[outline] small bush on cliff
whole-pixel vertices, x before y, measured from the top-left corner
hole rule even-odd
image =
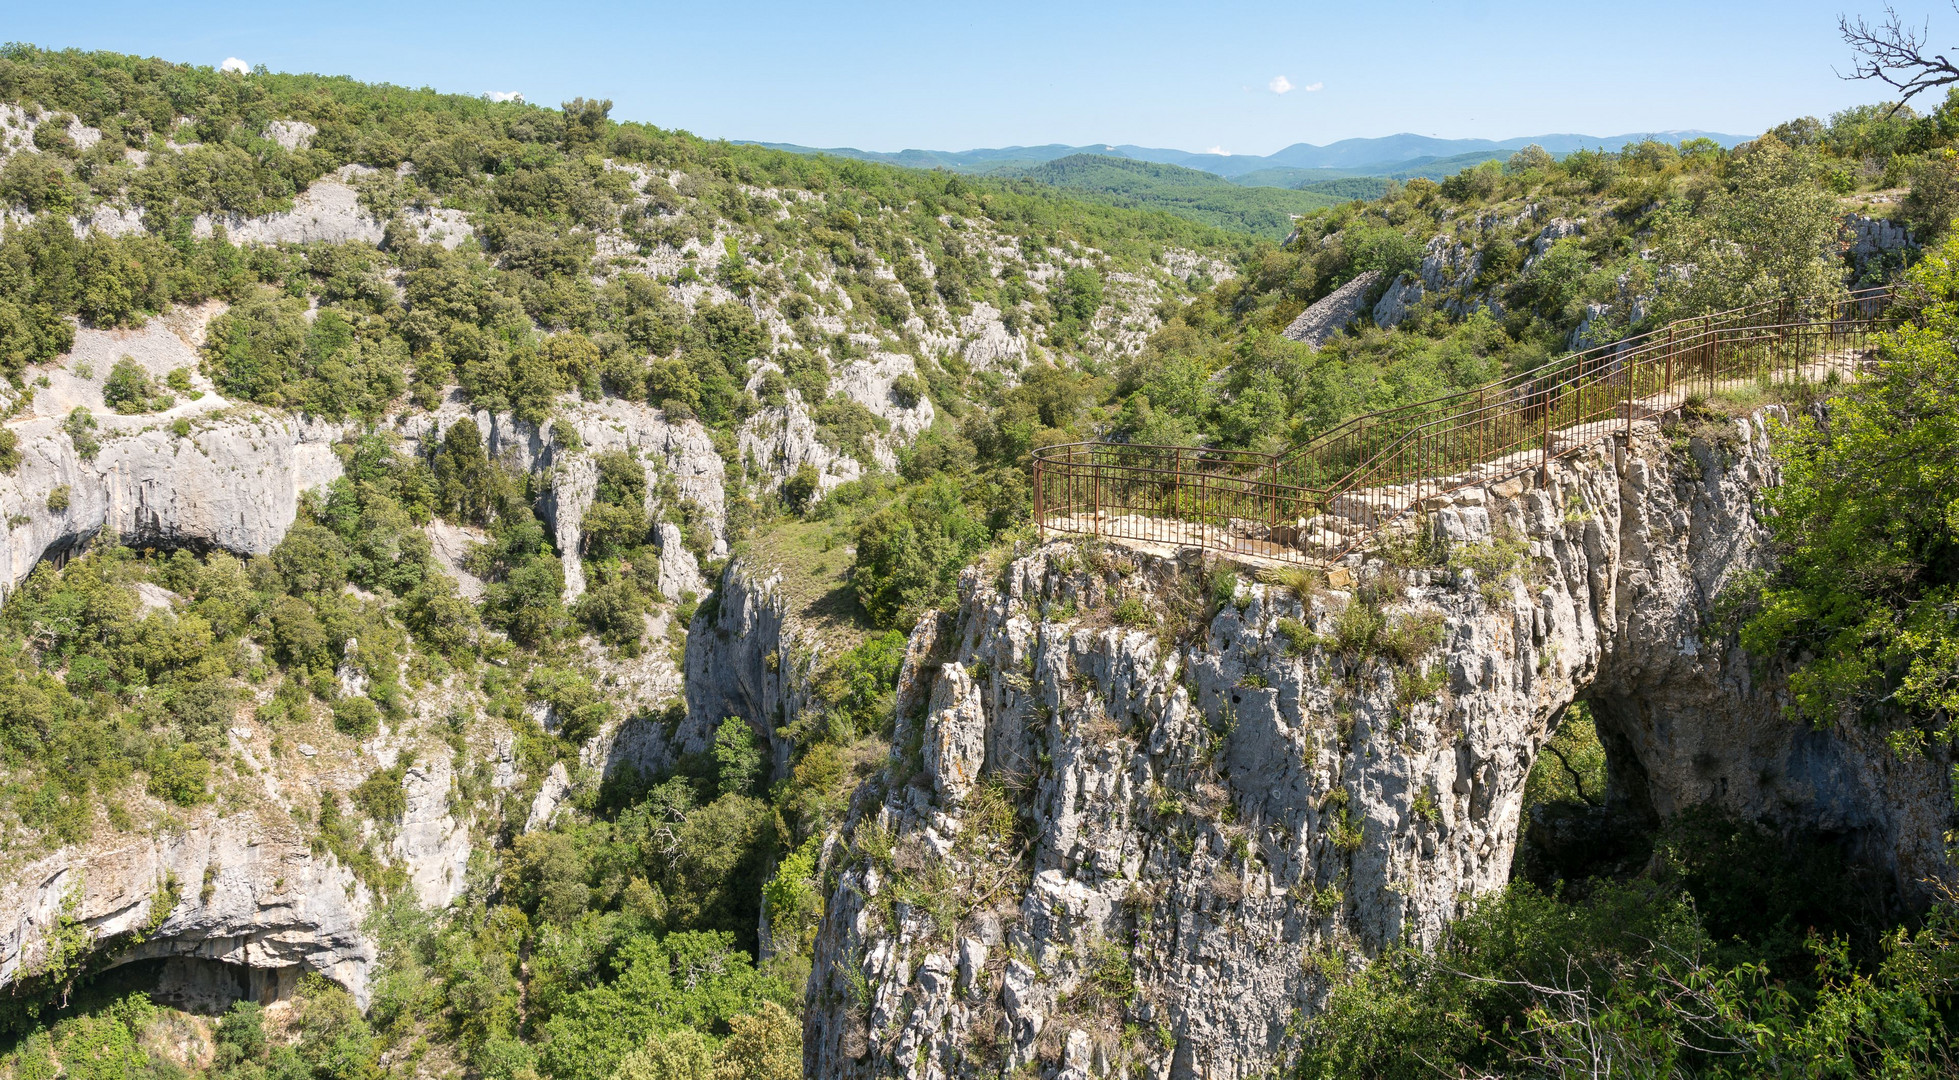
[[[140,413],[157,411],[168,408],[175,402],[170,394],[161,392],[146,371],[129,357],[125,356],[116,362],[104,384],[103,397],[106,404],[119,413]]]

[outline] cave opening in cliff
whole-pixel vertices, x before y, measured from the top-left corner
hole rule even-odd
[[[1549,889],[1561,882],[1604,876],[1622,877],[1636,872],[1650,860],[1654,834],[1660,822],[1652,799],[1647,771],[1619,723],[1620,703],[1578,699],[1554,715],[1549,736],[1533,764],[1526,785],[1512,875]]]
[[[1652,698],[1596,694],[1562,709],[1528,776],[1512,877],[1573,896],[1584,896],[1599,881],[1650,878],[1691,898],[1698,917],[1716,940],[1745,939],[1797,958],[1804,929],[1840,935],[1864,958],[1876,958],[1883,930],[1912,919],[1894,876],[1870,852],[1871,837],[1856,830],[1816,828],[1742,813],[1722,799],[1736,780],[1734,762],[1703,751],[1686,759],[1695,797],[1681,799],[1682,777],[1668,773],[1665,759],[1642,757],[1639,731],[1678,729],[1684,718],[1655,710]]]
[[[305,969],[299,966],[273,968],[251,967],[198,956],[148,957],[118,964],[78,980],[68,992],[61,1012],[87,1011],[95,1003],[106,1003],[134,993],[146,993],[155,1003],[189,1012],[210,1015],[222,1015],[235,1001],[250,1000],[266,1006],[292,996]]]

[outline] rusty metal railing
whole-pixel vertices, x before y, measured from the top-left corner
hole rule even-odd
[[[1692,395],[1763,380],[1814,382],[1853,377],[1870,354],[1869,336],[1887,325],[1890,289],[1874,288],[1835,297],[1763,303],[1675,322],[1610,344],[1568,354],[1529,372],[1408,406],[1358,416],[1282,454],[1095,441],[1045,447],[1033,453],[1034,512],[1041,533],[1088,534],[1179,549],[1193,547],[1282,563],[1322,563],[1350,554],[1425,504],[1460,488],[1521,475],[1678,407]]]

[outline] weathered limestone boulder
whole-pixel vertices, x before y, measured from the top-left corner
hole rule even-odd
[[[1471,245],[1454,240],[1446,234],[1438,234],[1425,245],[1424,256],[1419,275],[1425,288],[1432,292],[1467,289],[1473,281],[1482,264],[1480,254]]]
[[[1392,329],[1408,318],[1425,294],[1423,282],[1418,278],[1404,273],[1398,277],[1376,304],[1372,314],[1376,325],[1384,329]]]
[[[917,396],[906,400],[895,387],[900,379],[910,379],[917,387],[918,373],[915,360],[906,354],[879,353],[868,359],[852,361],[835,372],[831,384],[832,393],[841,394],[859,402],[888,425],[888,433],[876,440],[872,450],[877,466],[888,470],[896,468],[895,446],[910,442],[931,425],[935,417],[935,409],[920,387]]]
[[[307,148],[310,144],[312,137],[318,133],[318,128],[308,122],[293,120],[274,120],[267,123],[261,133],[261,137],[278,144],[288,151]]]
[[[425,761],[419,760],[408,767],[404,779],[405,811],[392,844],[393,853],[407,870],[419,904],[432,909],[445,908],[465,891],[467,864],[473,848],[468,829],[452,815],[448,806],[454,782],[454,763],[447,753],[437,753]]]
[[[763,408],[744,421],[739,431],[740,450],[745,460],[751,460],[766,475],[768,486],[776,487],[806,464],[816,471],[818,478],[817,493],[822,494],[865,475],[865,464],[844,450],[827,445],[819,435],[818,429],[798,391],[790,389],[785,404]]]
[[[1851,245],[1848,254],[1859,269],[1872,260],[1885,255],[1904,253],[1918,246],[1905,222],[1891,219],[1874,218],[1864,214],[1851,214],[1846,216],[1845,223],[1850,234]]]
[[[1531,254],[1526,260],[1525,268],[1528,269],[1539,258],[1546,254],[1558,240],[1580,235],[1585,219],[1552,218],[1531,241]]]
[[[234,244],[306,243],[310,242],[379,244],[383,238],[383,225],[359,201],[358,190],[338,180],[320,180],[294,198],[292,209],[259,217],[232,214],[217,218],[199,214],[192,226],[199,238],[211,236],[221,224]]]
[[[961,355],[974,370],[1011,370],[1026,359],[1026,342],[1020,335],[1008,331],[999,310],[984,301],[974,305],[971,311],[959,320],[959,335],[965,339]]]
[[[655,525],[653,535],[658,554],[656,585],[662,597],[676,602],[689,594],[699,597],[709,590],[701,571],[698,560],[684,545],[682,533],[679,527],[666,521]]]
[[[1589,700],[1610,758],[1608,801],[1647,821],[1700,804],[1835,842],[1888,874],[1908,901],[1953,875],[1940,838],[1954,823],[1946,759],[1898,758],[1875,730],[1815,727],[1786,718],[1780,676],[1739,651],[1732,628],[1709,622],[1710,599],[1766,557],[1752,499],[1772,473],[1761,417],[1682,440],[1650,423],[1552,464],[1548,472],[1463,491],[1430,507],[1428,524],[1476,556],[1444,567],[1351,566],[1357,584],[1308,594],[1247,582],[1206,622],[1205,587],[1189,565],[1056,542],[991,575],[968,572],[957,612],[920,623],[903,672],[889,769],[854,800],[807,992],[805,1072],[826,1077],[994,1076],[1039,1061],[1045,1075],[1087,1059],[1159,1077],[1259,1076],[1285,1057],[1290,1018],[1324,1000],[1326,976],[1395,941],[1434,942],[1467,899],[1509,880],[1526,775],[1568,703]],[[1329,645],[1349,604],[1371,605],[1406,644],[1393,648]],[[1110,614],[1125,599],[1141,602],[1155,625]],[[1167,1038],[1126,1039],[1130,1024]]]

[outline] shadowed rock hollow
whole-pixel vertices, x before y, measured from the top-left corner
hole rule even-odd
[[[1243,582],[1215,609],[1199,569],[1092,546],[1052,543],[997,573],[967,572],[959,610],[920,624],[900,683],[898,733],[886,776],[859,793],[817,950],[806,1016],[805,1071],[818,1076],[983,1076],[1038,1060],[1052,1076],[1130,1067],[1155,1077],[1257,1076],[1286,1055],[1288,1019],[1322,1000],[1328,972],[1399,939],[1433,944],[1467,899],[1509,880],[1526,775],[1566,705],[1589,699],[1610,756],[1608,801],[1650,821],[1697,804],[1839,840],[1849,852],[1889,873],[1907,900],[1923,900],[1927,878],[1950,876],[1939,838],[1952,813],[1944,761],[1898,759],[1875,730],[1810,728],[1785,718],[1783,685],[1708,616],[1723,588],[1766,558],[1752,499],[1772,472],[1763,415],[1689,433],[1648,423],[1531,477],[1462,492],[1431,509],[1425,527],[1450,541],[1446,565],[1367,564],[1348,587],[1309,592]]]

